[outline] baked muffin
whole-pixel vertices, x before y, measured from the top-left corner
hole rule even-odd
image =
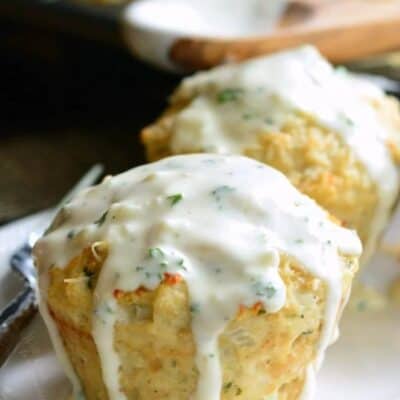
[[[205,152],[243,154],[275,167],[285,174],[299,190],[313,198],[346,226],[357,230],[364,245],[363,261],[368,259],[387,220],[398,192],[398,177],[395,165],[399,158],[400,116],[397,101],[384,95],[378,88],[339,69],[333,69],[312,46],[292,50],[238,64],[222,66],[184,79],[171,98],[169,107],[161,118],[143,130],[142,137],[150,161],[170,155],[186,153]]]
[[[246,157],[200,154],[172,157],[108,178],[99,185],[81,193],[60,211],[48,233],[36,244],[34,252],[38,269],[41,298],[40,307],[56,349],[74,386],[75,397],[90,400],[245,400],[264,399],[293,400],[310,397],[315,375],[327,347],[335,338],[338,321],[349,294],[352,278],[357,268],[361,245],[356,233],[340,226],[312,200],[298,192],[281,172]]]

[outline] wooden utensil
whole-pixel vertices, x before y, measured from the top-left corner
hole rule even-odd
[[[264,36],[233,38],[191,36],[173,33],[141,26],[127,27],[127,39],[132,48],[138,55],[158,64],[173,66],[187,70],[208,68],[232,60],[236,61],[307,43],[315,44],[325,56],[334,62],[346,62],[360,58],[400,48],[400,0],[303,0],[291,2],[279,26],[271,33]],[[154,43],[157,34],[161,43],[168,45],[168,48],[157,47],[158,55],[143,54],[143,46],[145,42]],[[162,54],[165,58],[161,59]]]
[[[177,29],[173,22],[167,28],[154,22],[154,18],[151,14],[145,24],[131,17],[131,11],[140,3],[147,0],[133,0],[127,7],[123,4],[111,7],[94,4],[88,0],[2,0],[0,4],[0,17],[6,20],[16,20],[39,28],[67,33],[117,46],[127,46],[140,58],[162,67],[177,70],[190,70],[208,68],[218,64],[232,60],[240,60],[307,43],[315,44],[324,55],[334,62],[346,62],[389,51],[400,49],[400,0],[304,0],[290,1],[288,9],[277,27],[271,32],[256,36],[218,36],[209,34],[193,33],[191,21],[185,19],[185,15],[173,15],[185,29]],[[187,0],[178,0],[184,3],[191,5]],[[159,2],[164,8],[164,1]],[[227,8],[226,13],[233,12]]]

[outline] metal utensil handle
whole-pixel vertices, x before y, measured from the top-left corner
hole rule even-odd
[[[0,322],[0,366],[4,363],[15,346],[19,339],[19,335],[22,330],[28,323],[36,313],[37,305],[36,297],[33,288],[25,284],[24,290],[19,293],[16,298],[11,301],[1,313]]]
[[[35,314],[37,307],[37,300],[35,294],[34,281],[34,271],[25,271],[21,268],[12,267],[25,278],[25,284],[23,290],[11,301],[6,306],[0,313],[0,366],[2,365],[18,341],[19,334]],[[50,222],[62,206],[68,201],[78,192],[92,185],[101,175],[104,167],[100,164],[95,164],[64,197],[49,218]],[[13,254],[10,261],[14,263],[23,263],[25,257],[31,257],[31,250],[34,243],[42,234],[45,227],[42,230],[38,235],[31,234],[28,242],[26,243]]]

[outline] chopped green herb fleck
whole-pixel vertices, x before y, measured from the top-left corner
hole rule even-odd
[[[148,279],[150,279],[151,275],[151,273],[147,272],[145,272],[145,277]]]
[[[367,302],[364,300],[362,300],[358,302],[357,307],[357,311],[362,312],[366,311],[367,307]]]
[[[145,270],[144,269],[144,267],[140,266],[137,266],[135,269],[137,272]]]
[[[190,311],[192,314],[195,313],[199,312],[200,309],[200,305],[196,303],[192,303],[190,306]]]
[[[313,330],[306,330],[308,331],[304,331],[303,330],[302,335],[305,335],[303,336],[309,335],[313,333]]]
[[[75,232],[74,230],[70,230],[67,234],[67,239],[69,239],[69,240],[73,238],[75,236]]]
[[[163,251],[159,248],[155,247],[157,248],[149,248],[148,250],[148,254],[150,258],[154,258],[157,259],[165,257],[165,255]]]
[[[243,94],[243,89],[237,88],[228,88],[221,91],[217,94],[217,102],[222,104],[223,103],[235,101]]]
[[[266,314],[266,313],[265,309],[262,308],[258,310],[257,315],[261,315]]]
[[[237,387],[236,392],[236,396],[238,396],[242,394],[242,389],[239,387]]]
[[[181,194],[175,194],[167,197],[167,198],[170,202],[172,207],[173,206],[175,205],[183,199],[183,195]]]
[[[271,125],[274,124],[274,120],[270,117],[266,117],[264,120],[266,123]]]
[[[341,116],[340,116],[342,120],[346,125],[350,126],[354,126],[354,121],[346,115],[345,114],[341,114]]]
[[[172,360],[171,363],[172,367],[174,367],[174,369],[177,365],[177,361],[176,360]]]
[[[330,246],[331,244],[332,246],[332,241],[331,240],[327,240],[326,244]]]
[[[224,195],[231,193],[235,190],[234,188],[226,185],[223,185],[218,187],[211,192],[211,195],[215,198],[217,202],[221,202]]]
[[[216,356],[212,353],[210,353],[209,356],[209,358],[213,358]]]
[[[244,113],[242,116],[243,119],[245,120],[249,120],[255,118],[255,114],[251,113],[247,112],[249,113]]]
[[[108,209],[107,211],[103,213],[99,219],[94,222],[94,224],[98,225],[99,226],[100,226],[105,222],[107,215],[109,211]]]
[[[223,387],[224,391],[228,391],[232,386],[233,384],[232,382],[228,382],[224,384]]]
[[[179,259],[177,263],[178,267],[181,269],[185,271],[187,271],[187,269],[184,264],[184,259]]]
[[[304,243],[304,240],[302,239],[297,239],[296,238],[295,243],[300,244]]]
[[[277,290],[271,283],[267,283],[266,285],[260,282],[256,282],[253,286],[257,296],[261,297],[265,297],[268,299],[270,299],[274,297],[277,291]]]

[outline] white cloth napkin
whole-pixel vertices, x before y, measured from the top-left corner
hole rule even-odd
[[[55,357],[41,318],[38,314],[24,332],[21,340],[7,361],[0,369],[0,400],[64,400],[69,392],[69,386]],[[6,305],[16,294],[22,286],[22,281],[10,268],[9,260],[14,251],[26,242],[30,233],[35,232],[39,234],[46,228],[52,215],[52,210],[46,210],[3,226],[0,230],[0,309]]]
[[[11,300],[22,286],[22,282],[16,274],[11,271],[10,266],[10,258],[13,252],[26,242],[30,233],[35,232],[41,233],[46,227],[52,214],[50,210],[46,210],[24,218],[0,228],[0,309]]]

